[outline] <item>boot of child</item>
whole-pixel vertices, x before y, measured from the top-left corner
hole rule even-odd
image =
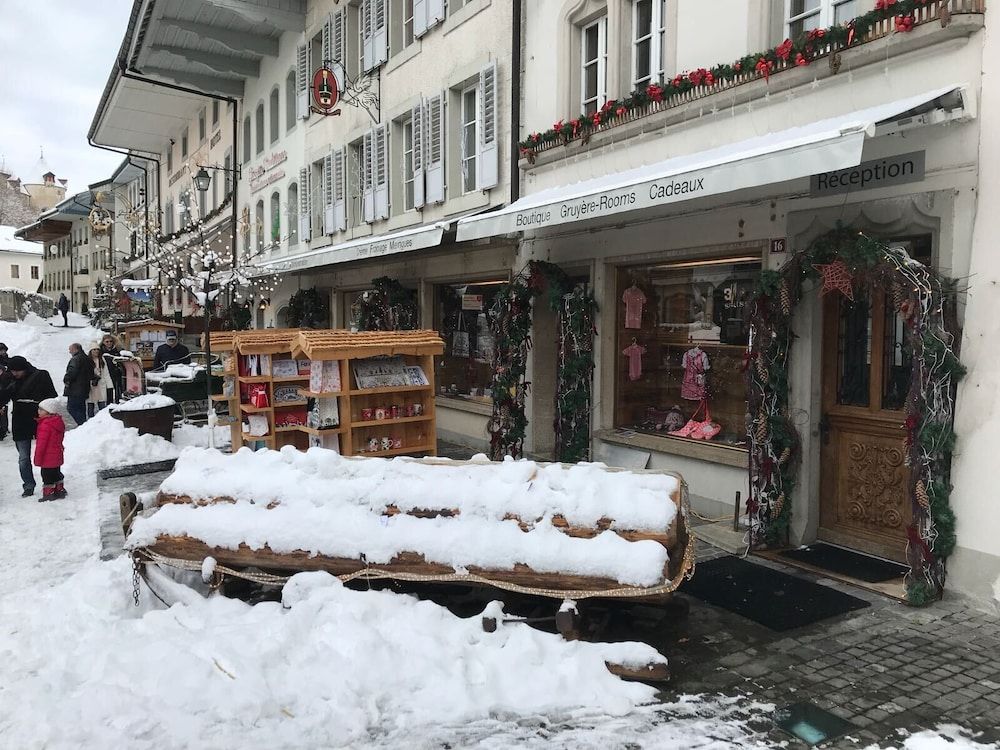
[[[44,485],[43,488],[42,497],[38,499],[38,502],[44,502],[53,500],[57,499],[56,490],[56,485]]]
[[[67,497],[67,492],[64,486],[64,482],[59,482],[55,485],[54,492],[54,499],[62,499]]]

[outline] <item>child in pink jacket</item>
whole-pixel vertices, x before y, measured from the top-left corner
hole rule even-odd
[[[39,502],[65,498],[67,494],[63,483],[64,477],[61,471],[61,467],[64,461],[64,446],[65,425],[61,416],[57,413],[59,404],[58,400],[49,398],[41,401],[38,407],[34,464],[40,468],[43,485],[43,494]]]

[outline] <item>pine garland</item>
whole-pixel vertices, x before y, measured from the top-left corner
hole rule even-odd
[[[709,93],[707,89],[722,84],[736,82],[749,74],[766,80],[781,70],[807,66],[817,59],[860,43],[880,23],[892,18],[896,32],[908,32],[915,27],[915,14],[919,9],[936,4],[937,0],[877,0],[876,8],[846,23],[804,32],[795,39],[787,39],[774,48],[747,55],[735,61],[681,73],[671,80],[638,88],[626,97],[609,101],[595,113],[557,122],[548,130],[531,134],[519,144],[522,156],[533,159],[539,147],[551,144],[566,144],[577,139],[588,140],[592,132],[610,123],[626,119],[635,113],[645,113],[650,106],[658,105],[671,98],[694,92]]]
[[[854,287],[889,289],[896,309],[906,318],[908,340],[912,349],[911,387],[905,403],[906,463],[910,470],[908,489],[914,521],[907,530],[909,570],[906,583],[908,601],[917,606],[941,597],[945,578],[944,561],[955,549],[955,516],[949,504],[950,457],[955,445],[953,422],[955,388],[965,371],[954,349],[954,338],[946,326],[945,299],[955,288],[899,249],[863,234],[837,229],[816,240],[808,249],[793,255],[780,271],[762,271],[751,317],[752,329],[748,389],[751,490],[747,505],[754,544],[771,546],[787,540],[799,454],[799,438],[789,416],[788,362],[793,338],[791,310],[801,298],[803,281],[820,277],[816,266],[840,259],[851,269]]]
[[[531,347],[532,300],[546,292],[550,308],[560,315],[555,420],[556,460],[569,463],[588,459],[589,454],[592,377],[594,365],[593,338],[596,333],[595,319],[597,307],[592,294],[573,288],[570,279],[557,265],[533,260],[526,270],[500,289],[488,314],[488,324],[495,340],[492,384],[493,410],[488,429],[491,439],[491,459],[500,461],[506,456],[521,457],[526,430],[525,402],[530,386],[526,379],[528,353]]]

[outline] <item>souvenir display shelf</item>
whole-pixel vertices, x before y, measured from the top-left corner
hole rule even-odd
[[[213,356],[219,356],[222,361],[223,393],[211,396],[212,403],[226,402],[228,415],[220,418],[220,424],[227,419],[230,427],[231,445],[235,447],[239,447],[241,430],[238,410],[239,390],[235,387],[236,375],[235,352],[235,331],[219,331],[209,333],[209,340]],[[205,348],[205,335],[203,334],[200,342],[203,349]]]
[[[290,366],[298,369],[292,353],[298,329],[257,329],[235,332],[231,368],[227,368],[227,374],[235,380],[230,406],[238,416],[233,432],[233,451],[241,446],[276,449],[289,445],[301,449],[308,447],[308,440],[296,424],[290,426],[285,423],[294,409],[298,413],[307,406],[304,398],[278,398],[283,394],[294,393],[297,385],[309,384],[309,373],[288,375],[284,369]],[[266,420],[266,434],[254,435],[242,430],[244,422]],[[255,390],[264,390],[265,405],[253,405],[250,394]],[[257,363],[266,362],[264,371],[253,375],[246,367],[256,358]]]
[[[312,404],[336,398],[339,424],[336,428],[318,429],[309,426],[299,428],[300,434],[313,438],[313,445],[332,435],[338,435],[339,451],[346,456],[436,455],[436,425],[434,391],[434,357],[443,354],[444,342],[436,331],[351,332],[342,330],[302,330],[294,341],[293,357],[313,362],[338,362],[340,391],[313,391],[307,383],[299,393]],[[399,384],[399,374],[378,374],[398,367],[419,368],[423,383],[411,385]],[[382,378],[396,381],[383,386],[375,385]],[[406,373],[418,380],[417,370],[411,369]]]
[[[141,360],[144,369],[148,369],[152,366],[156,349],[159,345],[166,342],[166,335],[170,330],[179,334],[183,331],[184,325],[151,319],[118,324],[116,332],[122,349],[130,351]]]

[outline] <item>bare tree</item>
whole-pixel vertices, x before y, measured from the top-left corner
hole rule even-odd
[[[0,177],[0,225],[22,227],[35,221],[36,215],[29,205],[27,196],[16,191],[4,180]]]

